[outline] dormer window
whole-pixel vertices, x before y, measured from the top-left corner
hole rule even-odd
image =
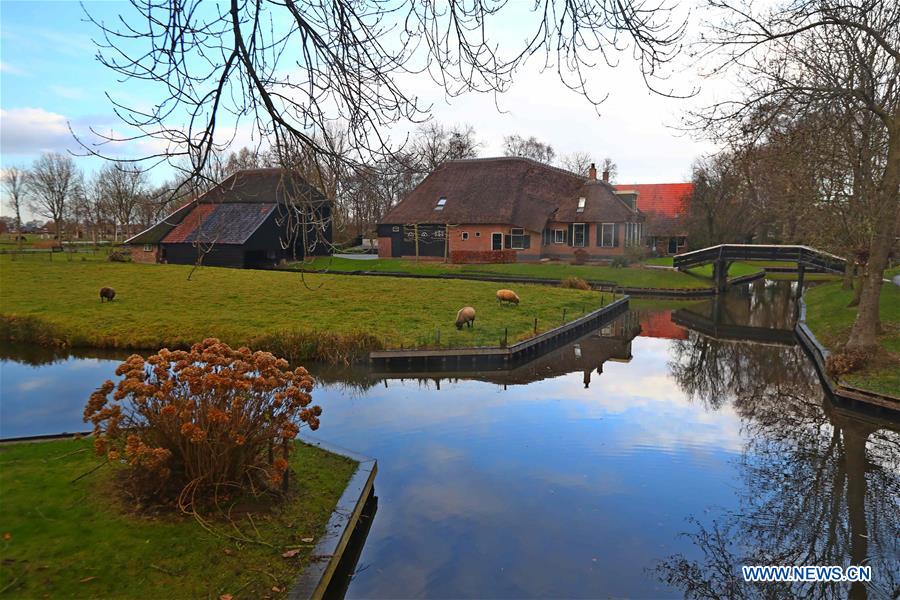
[[[585,211],[586,198],[582,197],[578,199],[577,212],[581,213]]]
[[[441,197],[438,201],[435,207],[436,212],[437,211],[442,211],[447,201],[446,197]]]

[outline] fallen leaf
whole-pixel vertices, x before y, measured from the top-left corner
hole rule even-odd
[[[294,550],[289,550],[284,552],[282,555],[285,558],[291,558],[297,555],[300,551],[299,549],[292,549]]]
[[[226,548],[225,547],[224,552],[227,555],[231,555],[232,553],[232,551],[230,549]]]
[[[96,576],[88,576],[90,577],[86,577],[80,580],[80,583],[85,583],[90,581],[96,579]]]
[[[225,594],[220,595],[219,600],[233,600],[233,595],[227,593]]]
[[[307,538],[301,538],[301,542],[305,543],[309,543],[313,542],[314,538],[310,537],[305,537]]]
[[[271,589],[272,592],[274,592],[278,593],[282,591],[282,589],[277,586],[273,586]]]
[[[3,535],[3,539],[6,541],[8,541],[12,539],[12,536],[10,532],[4,532]]]

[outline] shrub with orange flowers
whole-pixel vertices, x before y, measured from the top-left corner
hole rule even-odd
[[[93,423],[94,449],[100,455],[127,463],[127,480],[133,493],[148,499],[184,502],[187,489],[192,499],[218,493],[223,485],[258,491],[282,485],[287,472],[294,439],[303,425],[317,430],[322,408],[311,404],[313,380],[305,368],[290,369],[287,362],[269,353],[242,348],[234,349],[216,339],[208,339],[183,352],[164,349],[146,359],[134,354],[118,367],[115,374],[124,377],[116,384],[109,380],[93,393],[84,411],[84,421]]]

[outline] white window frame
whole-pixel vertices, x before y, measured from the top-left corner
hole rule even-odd
[[[584,212],[586,204],[586,198],[581,196],[578,200],[576,211],[577,212],[579,213]]]
[[[467,241],[469,238],[469,233],[465,231],[461,232],[461,240],[463,241]]]
[[[446,197],[441,197],[437,202],[437,203],[434,210],[438,211],[442,211],[446,205],[447,199]]]
[[[567,240],[567,229],[553,229],[553,244],[566,244]]]
[[[616,223],[600,223],[601,231],[601,247],[611,248],[615,246],[615,233]],[[611,233],[609,243],[606,243],[606,236],[605,231],[608,225],[611,229]]]
[[[585,223],[573,223],[573,231],[572,246],[581,248],[586,247],[587,239],[587,227]],[[581,229],[581,244],[576,243],[578,238],[577,233],[579,226]]]
[[[510,228],[510,249],[517,250],[524,250],[525,232],[524,228]],[[517,246],[515,241],[516,237],[519,237],[521,241],[519,246]]]
[[[501,232],[496,232],[496,231],[491,233],[491,251],[496,251],[493,247],[493,240],[495,235],[499,235],[500,237],[500,250],[501,252],[504,248],[504,234]]]
[[[480,238],[481,234],[480,230],[475,232],[475,237],[478,238]]]
[[[153,247],[152,244],[144,244],[143,247],[143,251],[146,252],[151,252],[153,251]]]

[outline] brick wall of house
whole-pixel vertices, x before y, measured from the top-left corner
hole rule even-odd
[[[145,250],[145,245],[131,245],[130,247],[132,261],[138,263],[153,264],[158,262],[159,245],[151,245],[149,250]]]
[[[588,259],[610,258],[624,254],[625,250],[624,240],[625,236],[625,223],[617,223],[617,245],[613,247],[602,247],[597,245],[598,236],[601,228],[601,223],[587,223],[587,237],[585,245],[582,249],[588,253]],[[568,237],[570,223],[550,222],[547,228],[551,230],[557,229],[566,231],[566,243],[559,244],[555,243],[552,236],[549,243],[543,246],[543,253],[545,257],[566,259],[574,257],[574,251],[580,248],[569,245],[571,241]]]
[[[492,233],[499,233],[503,235],[504,241],[512,228],[512,226],[504,224],[472,224],[451,227],[448,233],[450,243],[449,247],[451,255],[455,252],[492,252]],[[520,260],[534,260],[540,257],[541,249],[541,232],[525,230],[525,234],[530,236],[530,247],[522,250],[512,250]]]
[[[494,263],[513,263],[517,262],[517,256],[518,252],[514,250],[502,250],[498,251],[488,250],[456,250],[451,252],[451,262],[457,264]]]

